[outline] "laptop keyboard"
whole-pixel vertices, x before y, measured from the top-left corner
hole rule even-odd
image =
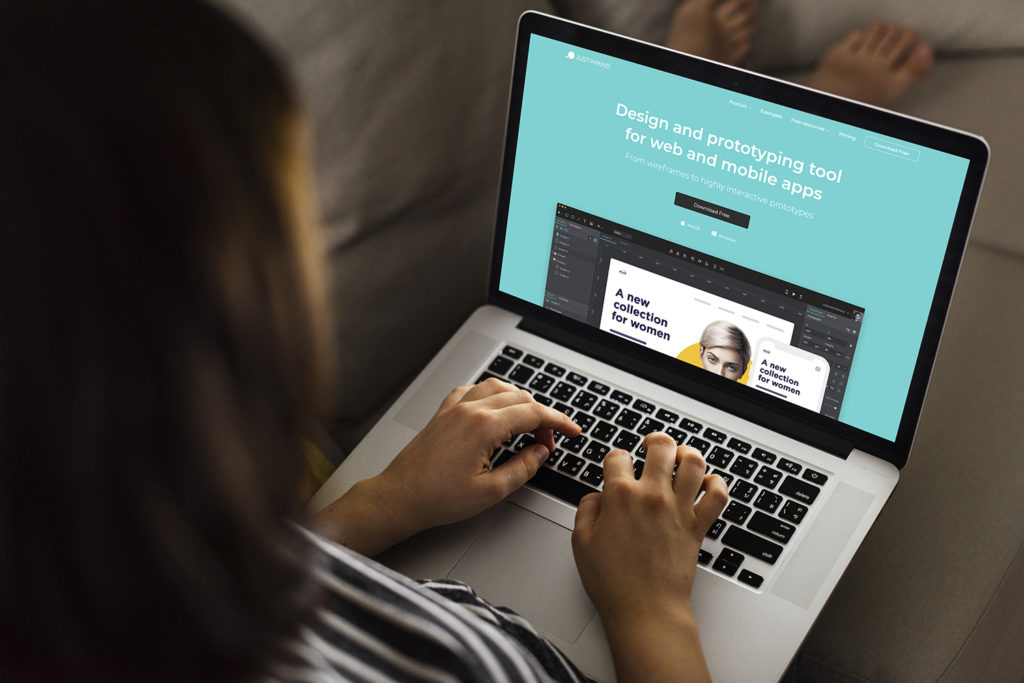
[[[681,444],[692,446],[704,455],[709,472],[720,474],[726,482],[730,499],[719,519],[711,526],[699,554],[699,565],[758,590],[800,528],[829,476],[801,463],[765,449],[740,436],[699,421],[513,346],[505,346],[492,360],[477,382],[494,377],[529,390],[537,401],[563,412],[583,428],[577,438],[555,434],[555,449],[530,483],[574,505],[586,494],[602,489],[604,456],[614,448],[626,450],[632,457],[635,476],[639,479],[644,467],[643,437],[650,432],[664,431]],[[532,434],[516,435],[493,452],[492,467],[498,466],[534,441]]]

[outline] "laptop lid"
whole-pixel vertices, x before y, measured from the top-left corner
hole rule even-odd
[[[680,392],[841,456],[857,447],[901,466],[906,463],[987,162],[987,145],[978,137],[537,13],[525,13],[519,23],[488,300],[523,314],[526,328]]]

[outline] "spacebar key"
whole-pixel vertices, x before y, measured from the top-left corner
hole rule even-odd
[[[746,554],[771,564],[775,563],[783,550],[782,546],[755,535],[734,525],[729,527],[722,539],[722,543]]]

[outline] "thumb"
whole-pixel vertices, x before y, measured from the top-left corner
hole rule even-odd
[[[536,444],[524,449],[504,463],[493,470],[492,475],[500,478],[504,487],[504,494],[507,495],[520,487],[533,477],[548,457],[550,452],[547,447],[541,444]]]
[[[579,502],[575,519],[573,534],[574,538],[578,535],[588,537],[596,524],[600,514],[601,504],[601,494],[596,492],[585,495]]]

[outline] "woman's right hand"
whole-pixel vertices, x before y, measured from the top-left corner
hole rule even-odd
[[[639,481],[635,478],[630,456],[622,450],[613,450],[605,458],[603,491],[585,496],[579,504],[572,541],[577,565],[584,587],[601,615],[611,645],[619,680],[682,680],[687,671],[697,680],[708,677],[690,601],[701,541],[729,499],[724,480],[717,475],[705,475],[706,465],[698,450],[676,444],[670,436],[654,432],[645,438],[646,464]],[[705,494],[694,503],[701,490]]]

